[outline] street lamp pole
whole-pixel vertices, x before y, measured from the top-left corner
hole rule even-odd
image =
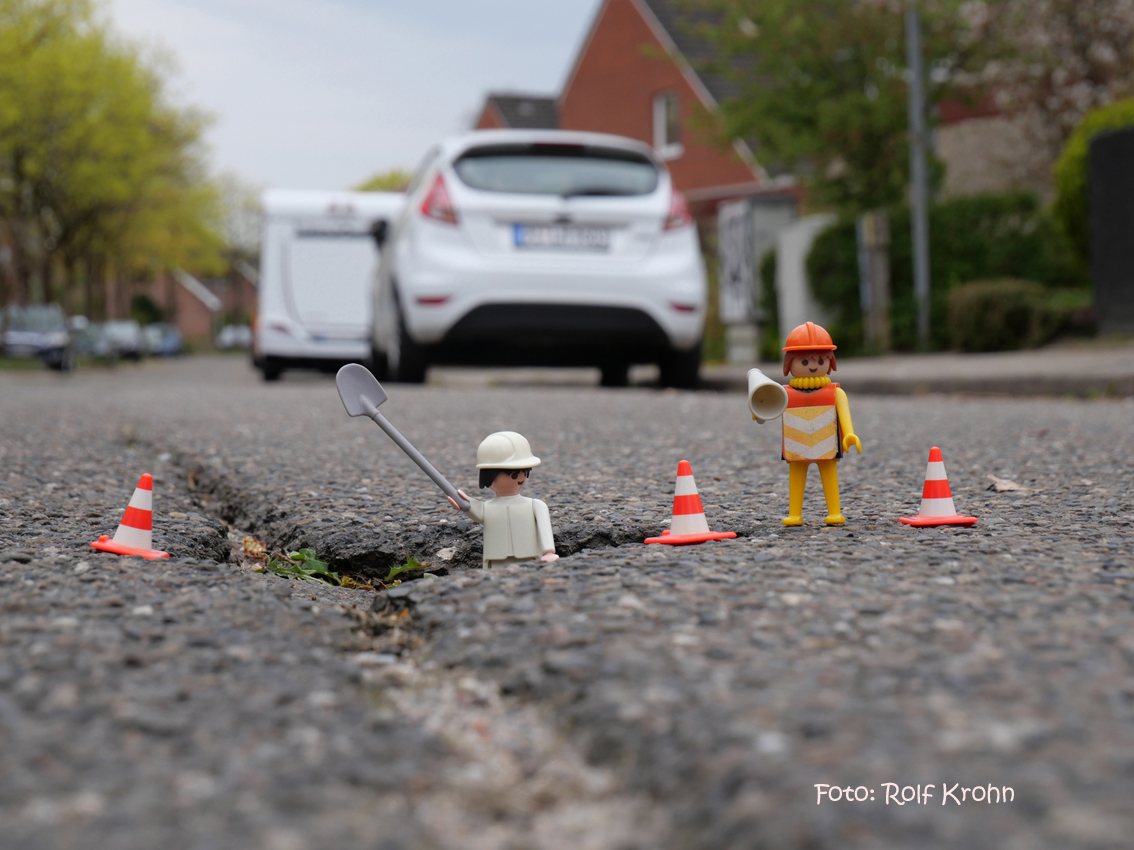
[[[928,350],[930,338],[930,293],[928,211],[927,146],[923,79],[921,33],[918,0],[907,0],[905,18],[907,62],[909,77],[908,106],[911,141],[910,167],[914,270],[914,289],[917,312],[917,333],[919,350]]]

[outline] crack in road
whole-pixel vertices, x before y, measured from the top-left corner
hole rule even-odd
[[[218,462],[179,454],[173,460],[180,467],[189,490],[200,505],[229,526],[257,536],[272,550],[313,549],[335,571],[374,580],[383,578],[392,567],[402,566],[411,555],[437,576],[481,568],[482,527],[460,514],[432,525],[419,524],[412,528],[379,526],[373,519],[366,519],[331,504],[287,505],[254,482],[241,482]],[[641,522],[599,523],[579,517],[555,519],[556,553],[565,556],[588,550],[600,550],[641,543],[646,537],[659,533],[659,527]],[[411,572],[406,578],[419,577]]]

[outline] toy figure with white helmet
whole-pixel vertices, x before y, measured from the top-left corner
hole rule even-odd
[[[472,519],[484,524],[483,566],[487,568],[535,560],[550,562],[559,559],[555,551],[549,509],[543,501],[521,496],[520,491],[534,467],[542,462],[534,455],[526,438],[512,430],[492,433],[482,441],[477,451],[477,467],[480,472],[480,487],[492,489],[496,497],[487,501],[469,498],[462,490],[457,492],[468,501],[468,508],[463,508],[450,496],[449,501],[455,508],[466,511]]]
[[[480,486],[490,488],[496,496],[487,502],[471,498],[454,487],[385,417],[378,409],[389,397],[371,372],[362,364],[346,364],[337,373],[336,382],[340,397],[348,415],[369,417],[437,484],[453,506],[484,526],[483,564],[485,568],[537,560],[551,562],[557,560],[549,511],[545,502],[519,495],[533,468],[542,462],[534,455],[526,438],[512,430],[492,433],[482,441],[477,452],[477,467],[480,471]]]

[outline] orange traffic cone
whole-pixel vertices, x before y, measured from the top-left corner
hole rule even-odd
[[[934,446],[930,452],[925,479],[921,507],[917,516],[899,518],[900,523],[916,526],[960,525],[970,527],[978,521],[975,517],[958,515],[955,508],[940,449]]]
[[[93,548],[117,554],[151,559],[168,558],[168,553],[152,549],[152,476],[148,473],[142,475],[116,532],[113,539],[103,534],[97,541],[90,544]]]
[[[711,532],[709,528],[695,483],[689,462],[681,459],[678,469],[675,492],[671,528],[662,532],[662,536],[644,540],[648,544],[659,543],[673,545],[683,545],[736,537],[736,532]]]

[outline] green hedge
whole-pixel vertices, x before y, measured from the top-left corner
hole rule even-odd
[[[1026,191],[955,198],[936,204],[930,211],[931,348],[942,349],[949,347],[948,294],[951,288],[963,282],[996,278],[1026,279],[1052,286],[1075,287],[1084,283],[1065,241],[1044,212],[1036,196]],[[845,217],[821,234],[816,241],[806,263],[814,296],[829,308],[834,317],[828,328],[843,354],[863,353],[863,320],[860,304],[855,219]],[[915,350],[917,342],[909,207],[890,209],[891,317],[892,345],[895,350]]]
[[[1052,206],[1052,216],[1067,239],[1083,268],[1089,268],[1089,148],[1091,139],[1099,133],[1134,126],[1134,99],[1127,99],[1097,108],[1086,115],[1069,138],[1054,168],[1056,194]]]
[[[949,322],[951,343],[955,349],[972,352],[1015,350],[1039,346],[1063,333],[1084,330],[1084,321],[1089,322],[1089,290],[1052,290],[1036,282],[1009,279],[970,282],[954,288],[949,293]]]

